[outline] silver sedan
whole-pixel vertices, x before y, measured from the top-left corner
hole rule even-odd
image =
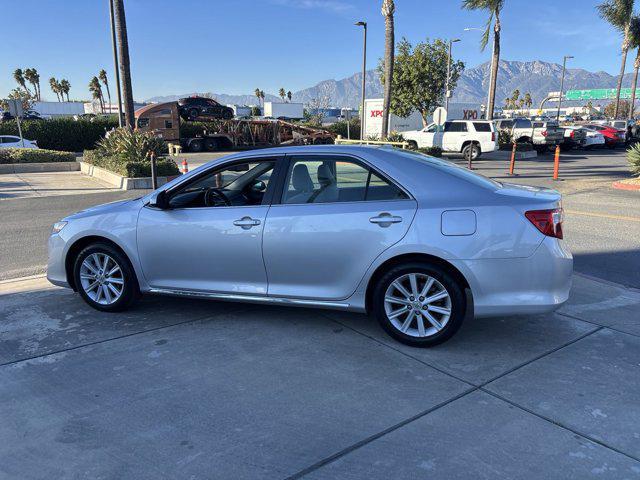
[[[408,345],[429,346],[443,342],[456,333],[466,316],[496,316],[550,312],[567,300],[571,284],[572,257],[562,239],[561,196],[553,190],[498,183],[449,162],[406,151],[375,147],[312,146],[271,149],[240,153],[221,158],[176,179],[145,197],[94,207],[57,222],[49,239],[48,279],[54,284],[74,288],[90,306],[103,311],[118,311],[130,307],[144,292],[225,300],[338,309],[372,313],[391,336]]]

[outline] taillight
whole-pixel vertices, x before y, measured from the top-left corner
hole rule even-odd
[[[491,140],[493,143],[496,139],[496,136],[495,131],[493,131],[491,136]]]
[[[557,209],[527,211],[525,214],[526,218],[544,235],[561,239],[563,238],[562,224],[563,220],[563,211],[561,207]]]
[[[547,137],[548,133],[547,130],[542,130],[541,132],[542,136]]]
[[[571,130],[570,134],[570,138],[574,138],[575,136],[575,131],[573,130]]]

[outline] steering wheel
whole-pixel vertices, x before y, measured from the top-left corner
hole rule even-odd
[[[218,188],[211,187],[205,190],[204,197],[204,202],[206,207],[227,206],[232,206],[231,202],[228,197],[224,194],[222,190]]]

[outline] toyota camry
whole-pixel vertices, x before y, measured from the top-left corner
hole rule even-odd
[[[567,300],[571,284],[572,257],[563,240],[561,197],[555,190],[499,183],[445,161],[409,151],[365,146],[307,146],[259,150],[228,155],[183,175],[142,198],[102,205],[73,214],[55,224],[49,240],[48,279],[54,284],[72,288],[93,308],[114,313],[132,306],[142,294],[159,294],[366,312],[375,316],[387,333],[399,341],[414,346],[431,346],[445,341],[457,332],[465,318],[543,313],[556,309]]]

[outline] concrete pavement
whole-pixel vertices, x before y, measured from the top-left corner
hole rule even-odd
[[[28,173],[6,174],[0,175],[0,200],[40,197],[62,195],[81,195],[85,194],[107,192],[115,190],[112,186],[97,179],[83,175],[79,172],[68,172],[63,172]]]
[[[374,321],[366,316],[341,312],[235,304],[148,296],[133,310],[117,315],[99,313],[84,305],[76,294],[48,285],[43,278],[0,283],[0,394],[0,475],[6,478],[192,478],[196,479],[323,478],[537,479],[640,478],[640,388],[636,380],[640,375],[640,292],[576,275],[570,301],[553,315],[469,320],[453,340],[432,350],[406,347],[387,337]]]

